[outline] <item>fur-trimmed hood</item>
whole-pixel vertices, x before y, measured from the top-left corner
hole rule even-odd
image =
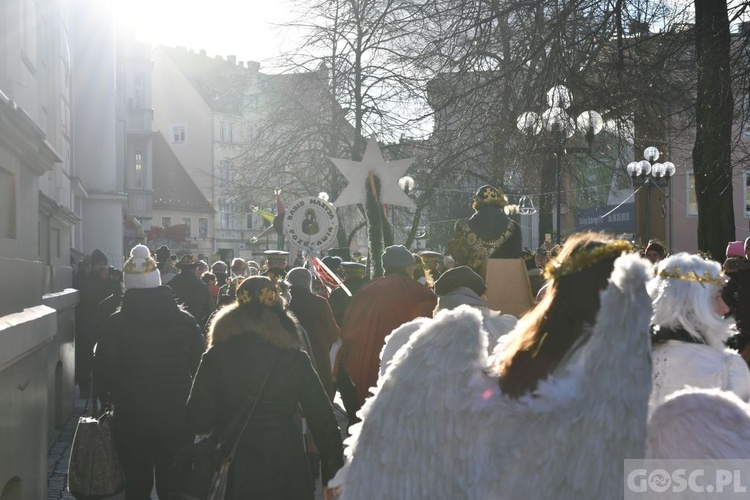
[[[224,308],[216,314],[209,327],[208,334],[208,341],[209,347],[225,342],[234,337],[241,335],[251,335],[264,340],[278,348],[296,350],[304,348],[300,332],[300,327],[295,317],[290,313],[286,311],[282,313],[288,320],[283,322],[276,310],[261,306],[259,318],[253,315],[244,307],[234,304]]]

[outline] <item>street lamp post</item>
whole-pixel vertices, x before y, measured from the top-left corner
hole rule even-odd
[[[556,242],[561,243],[561,180],[562,157],[565,153],[578,151],[566,151],[565,142],[577,132],[584,132],[589,147],[584,152],[589,152],[595,135],[603,129],[603,120],[599,113],[591,110],[582,112],[575,121],[566,111],[572,105],[572,96],[568,88],[559,84],[551,88],[547,93],[547,103],[549,107],[540,114],[531,111],[523,113],[518,117],[517,124],[518,130],[528,136],[534,136],[545,130],[552,135],[555,146],[556,174]]]
[[[411,176],[405,175],[398,180],[398,186],[407,196],[414,190],[415,186],[415,180]],[[392,230],[394,234],[394,242],[395,240],[395,230],[396,226],[395,222],[395,210],[393,210],[393,207],[390,207],[391,218],[391,222]]]
[[[631,176],[632,182],[634,187],[638,187],[645,186],[647,190],[647,213],[646,236],[646,243],[651,239],[651,190],[652,186],[667,186],[671,177],[674,175],[676,168],[674,164],[668,161],[663,163],[656,162],[660,156],[660,152],[656,147],[650,146],[645,149],[643,154],[644,160],[629,163],[626,167],[627,173]]]

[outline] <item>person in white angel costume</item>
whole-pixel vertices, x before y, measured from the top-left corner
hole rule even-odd
[[[630,244],[593,233],[584,233],[570,237],[558,256],[546,269],[552,285],[541,303],[521,320],[490,366],[487,354],[487,337],[480,312],[467,306],[440,312],[435,320],[415,333],[399,352],[360,412],[362,423],[353,427],[347,450],[347,464],[329,484],[344,499],[431,499],[446,498],[507,500],[610,499],[623,497],[623,459],[644,457],[648,398],[651,390],[651,372],[649,327],[651,304],[645,285],[650,276],[647,262],[630,253]]]
[[[656,276],[647,286],[653,301],[652,335],[653,349],[653,389],[649,405],[649,415],[671,394],[686,387],[711,389],[716,388],[732,392],[746,402],[750,397],[750,372],[745,362],[737,353],[726,348],[724,343],[735,331],[733,319],[725,316],[730,310],[720,295],[725,282],[720,264],[697,255],[685,253],[679,253],[659,262]]]
[[[647,285],[653,301],[652,335],[653,351],[653,386],[649,406],[647,458],[698,459],[750,459],[750,406],[746,403],[750,397],[750,373],[745,362],[737,353],[726,348],[724,343],[735,331],[733,318],[726,317],[729,310],[721,295],[725,280],[719,263],[686,253],[679,253],[659,262],[656,277]]]

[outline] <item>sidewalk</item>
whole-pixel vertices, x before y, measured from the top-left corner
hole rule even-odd
[[[74,500],[74,498],[67,490],[67,469],[71,446],[79,416],[83,413],[85,403],[85,399],[80,398],[76,398],[74,407],[74,411],[64,427],[59,432],[55,442],[48,452],[47,463],[47,500],[67,499]]]
[[[79,416],[83,413],[85,399],[76,397],[74,411],[66,424],[59,432],[55,442],[48,452],[47,463],[47,500],[76,500],[67,490],[67,469],[71,446]],[[335,407],[337,419],[344,435],[346,428],[346,415],[339,407]],[[322,500],[322,489],[320,479],[316,483],[316,500]],[[151,495],[151,499],[158,499],[154,490]]]

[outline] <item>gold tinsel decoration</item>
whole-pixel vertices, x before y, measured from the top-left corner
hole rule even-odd
[[[711,274],[710,270],[706,269],[702,275],[698,275],[695,271],[690,271],[686,273],[681,272],[679,265],[675,265],[670,269],[664,269],[658,273],[658,278],[671,279],[675,279],[715,285],[722,286],[726,283],[727,278],[722,271],[719,275],[715,276]]]
[[[545,268],[544,274],[546,278],[555,280],[591,267],[602,260],[619,257],[623,252],[628,253],[632,251],[632,246],[629,242],[622,240],[615,240],[604,245],[598,246],[590,250],[586,250],[578,252],[561,261],[556,258],[550,261]]]

